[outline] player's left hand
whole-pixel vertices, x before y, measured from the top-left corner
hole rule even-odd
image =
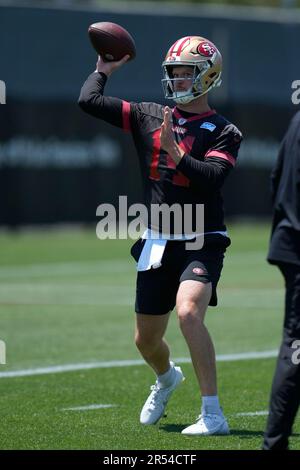
[[[166,106],[164,110],[164,120],[161,126],[161,130],[160,137],[161,148],[167,152],[171,157],[176,165],[180,162],[184,155],[184,150],[182,150],[176,141],[174,133],[172,129],[172,112],[169,107]]]
[[[170,153],[176,143],[174,134],[172,128],[172,112],[170,108],[166,106],[164,109],[164,119],[161,128],[160,138],[161,148],[167,152]]]

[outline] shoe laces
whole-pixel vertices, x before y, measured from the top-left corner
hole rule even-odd
[[[197,423],[204,420],[206,417],[209,420],[215,420],[221,416],[215,413],[208,413],[206,414],[200,414],[196,419],[196,421]]]
[[[150,407],[154,406],[158,404],[158,402],[162,402],[164,397],[164,393],[162,393],[163,389],[159,387],[157,383],[150,387],[150,389],[152,392],[150,396],[149,407]]]

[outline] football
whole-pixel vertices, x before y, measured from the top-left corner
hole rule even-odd
[[[101,56],[104,61],[117,61],[121,59],[126,55],[130,55],[130,60],[134,59],[136,55],[136,49],[134,40],[127,30],[117,24],[109,22],[98,22],[89,26],[88,30],[88,34],[92,44],[97,53]]]

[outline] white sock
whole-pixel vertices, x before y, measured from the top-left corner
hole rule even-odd
[[[209,414],[209,413],[221,415],[223,414],[222,409],[221,409],[218,396],[217,395],[215,396],[203,396],[202,399],[202,406],[201,413],[204,414]]]
[[[160,388],[166,388],[172,385],[174,381],[175,373],[174,364],[172,363],[170,363],[170,367],[168,370],[168,371],[161,375],[158,375],[157,378],[158,384]]]

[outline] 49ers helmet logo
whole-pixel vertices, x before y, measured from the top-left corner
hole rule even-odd
[[[206,57],[212,57],[216,51],[215,47],[210,43],[208,42],[203,42],[198,45],[197,50],[198,53]]]

